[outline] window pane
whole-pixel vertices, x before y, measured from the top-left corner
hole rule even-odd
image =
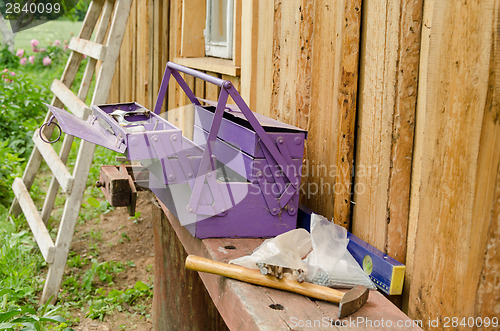
[[[210,28],[211,34],[211,41],[216,42],[227,42],[227,14],[228,0],[211,0],[212,4],[211,9],[211,20],[210,24],[211,24]]]
[[[233,0],[207,0],[207,15],[205,35],[205,54],[208,56],[212,56],[231,59],[232,57],[233,31]]]

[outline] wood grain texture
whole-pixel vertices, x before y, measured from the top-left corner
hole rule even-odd
[[[182,57],[205,57],[205,43],[204,34],[206,15],[206,1],[203,0],[182,1],[182,16],[181,23],[182,21],[180,52]]]
[[[420,44],[420,35],[423,5],[423,0],[389,2],[367,1],[363,4],[363,26],[360,74],[360,92],[358,109],[359,115],[358,119],[355,181],[354,196],[353,233],[367,242],[404,263],[406,255],[406,239],[408,223],[411,164],[413,148],[413,137],[416,106]]]
[[[307,128],[309,132],[306,153],[305,195],[302,199],[310,208],[343,226],[348,227],[350,223],[350,203],[351,178],[349,170],[352,166],[352,152],[344,143],[344,139],[353,140],[353,135],[357,89],[357,68],[359,49],[361,1],[314,1],[314,35],[312,43],[311,92],[311,102],[308,118],[309,119]],[[340,171],[348,171],[342,175]]]
[[[498,1],[470,1],[436,2],[433,9],[427,75],[419,78],[426,80],[425,116],[423,126],[424,137],[417,137],[422,147],[419,193],[417,205],[415,244],[409,298],[409,313],[411,318],[441,318],[445,316],[473,316],[480,313],[497,311],[497,306],[483,307],[484,302],[491,302],[497,294],[484,289],[493,286],[495,279],[486,275],[498,268],[498,259],[494,250],[488,245],[491,241],[490,235],[495,235],[497,202],[496,190],[500,153],[499,112],[495,73],[499,54],[494,52],[494,44],[499,32],[495,23],[498,19]],[[479,283],[487,286],[478,292]]]
[[[491,217],[487,237],[486,247],[476,299],[475,315],[483,317],[500,316],[500,263],[500,166],[498,166],[498,152],[500,148],[500,127],[499,123],[500,113],[500,58],[498,54],[500,54],[500,1],[495,1],[493,30],[497,32],[493,34],[493,54],[497,54],[490,60],[491,65],[487,103],[485,116],[483,120],[482,143],[486,143],[491,149],[484,148],[481,153],[480,164],[487,166],[478,170],[478,175],[485,181],[489,181],[494,175],[496,161],[497,168],[496,186],[493,200],[491,204],[488,200],[489,191],[484,197],[477,198],[474,210],[482,216],[488,219],[491,209]],[[495,137],[497,142],[493,143],[487,141]],[[481,184],[490,187],[487,182]]]
[[[155,245],[155,283],[153,299],[153,326],[155,330],[228,330],[203,284],[198,273],[184,269],[184,264],[187,254],[175,232],[159,206],[153,205],[153,229]]]

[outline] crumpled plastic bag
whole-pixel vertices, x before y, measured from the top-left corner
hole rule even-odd
[[[295,270],[300,270],[307,271],[307,266],[302,260],[308,255],[312,248],[311,237],[308,231],[304,229],[294,229],[271,239],[266,240],[250,255],[231,260],[229,263],[235,264],[252,269],[261,269],[262,264],[272,265]]]
[[[304,261],[308,268],[306,276],[307,281],[313,283],[326,286],[341,288],[351,288],[357,285],[361,285],[371,289],[376,289],[376,287],[347,249],[348,241],[346,229],[329,221],[321,215],[311,214],[311,233],[313,249]]]
[[[234,259],[228,262],[252,269],[260,269],[264,273],[263,267],[270,265],[284,268],[286,272],[293,273],[292,277],[301,281],[303,274],[308,282],[330,287],[351,288],[357,285],[361,285],[371,289],[377,289],[347,249],[348,242],[346,230],[323,217],[312,213],[311,218],[311,234],[304,229],[295,229],[282,234],[274,238],[265,240],[251,255]]]

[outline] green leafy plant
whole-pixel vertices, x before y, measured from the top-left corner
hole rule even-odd
[[[20,329],[28,331],[32,330],[39,331],[47,330],[47,325],[54,323],[60,325],[65,323],[65,319],[58,314],[59,308],[51,308],[47,302],[38,312],[35,309],[29,306],[17,307],[13,307],[4,312],[0,312],[0,330],[16,330]]]
[[[97,292],[98,297],[92,300],[89,305],[89,310],[86,316],[90,318],[103,320],[106,314],[107,314],[114,310],[122,311],[125,309],[129,310],[133,308],[129,307],[139,299],[153,296],[152,295],[152,287],[146,284],[141,281],[137,281],[133,287],[122,291],[114,289],[107,293],[101,289]],[[147,307],[138,306],[136,312],[144,315],[147,311]]]

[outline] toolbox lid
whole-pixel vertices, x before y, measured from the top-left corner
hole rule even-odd
[[[261,114],[254,112],[253,113],[260,124],[266,132],[303,132],[305,135],[306,140],[307,138],[307,131],[299,128],[295,126],[285,123],[279,121]],[[226,104],[226,108],[224,113],[224,117],[232,121],[248,128],[252,129],[250,124],[238,106],[233,104]],[[217,102],[211,100],[199,99],[200,101],[204,102],[209,105],[215,107],[217,106]]]
[[[86,121],[64,110],[58,108],[51,105],[47,105],[52,113],[56,118],[61,128],[65,133],[104,147],[120,153],[124,153],[127,147],[123,142],[117,139],[117,137],[102,127],[97,120],[93,121],[89,120]]]

